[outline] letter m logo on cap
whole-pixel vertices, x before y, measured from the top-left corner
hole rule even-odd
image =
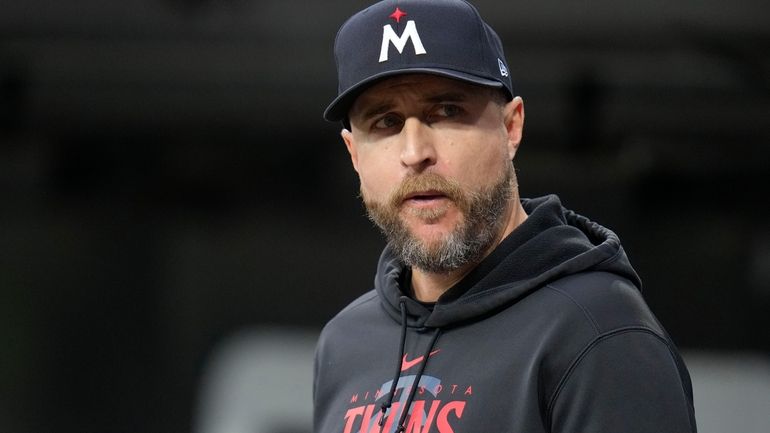
[[[379,62],[384,62],[388,60],[388,54],[390,43],[394,45],[400,54],[402,53],[406,45],[407,41],[411,39],[414,49],[416,55],[426,54],[426,51],[421,41],[414,20],[409,20],[406,25],[403,34],[399,37],[395,32],[390,24],[384,26]]]

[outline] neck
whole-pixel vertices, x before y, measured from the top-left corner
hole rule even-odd
[[[462,267],[446,273],[433,273],[424,271],[418,268],[412,268],[411,282],[415,297],[418,301],[425,302],[435,302],[451,287],[461,280],[486,257],[517,227],[526,220],[527,215],[520,202],[517,196],[512,202],[511,210],[506,217],[506,223],[492,244],[477,262],[469,263]]]

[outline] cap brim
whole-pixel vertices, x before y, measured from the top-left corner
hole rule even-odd
[[[497,88],[503,88],[504,86],[502,82],[490,79],[484,78],[471,74],[447,69],[418,67],[403,69],[393,70],[374,75],[353,85],[335,98],[329,105],[324,112],[323,116],[326,121],[340,121],[347,117],[350,108],[358,96],[367,88],[379,80],[397,75],[416,73],[436,75],[451,78],[478,85]]]

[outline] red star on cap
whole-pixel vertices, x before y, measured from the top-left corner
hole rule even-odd
[[[402,11],[397,7],[395,10],[389,17],[394,19],[398,22],[396,23],[400,23],[400,18],[408,14]]]

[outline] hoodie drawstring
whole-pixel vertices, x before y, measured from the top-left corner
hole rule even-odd
[[[379,422],[380,428],[384,425],[386,418],[386,413],[392,404],[395,392],[400,376],[402,361],[404,354],[405,343],[407,327],[407,316],[405,303],[402,299],[399,304],[401,315],[401,323],[402,327],[401,334],[398,359],[396,365],[396,370],[387,401],[382,403],[381,408],[382,413]]]
[[[430,354],[435,346],[441,332],[441,328],[437,328],[421,362],[419,370],[412,387],[409,395],[403,408],[402,413],[396,432],[400,433],[406,430],[405,424],[406,418],[420,382],[422,376],[427,364]]]
[[[380,433],[386,421],[388,409],[392,406],[395,391],[401,374],[401,370],[404,354],[407,326],[406,307],[403,299],[399,304],[401,315],[402,328],[401,337],[399,348],[399,357],[397,363],[396,370],[388,399],[381,406],[382,414],[379,421]],[[402,409],[402,413],[396,429],[396,433],[404,432],[406,428],[405,424],[407,416],[426,366],[431,353],[441,333],[440,328],[437,328],[429,345],[421,360],[419,369],[412,386],[408,397]]]

